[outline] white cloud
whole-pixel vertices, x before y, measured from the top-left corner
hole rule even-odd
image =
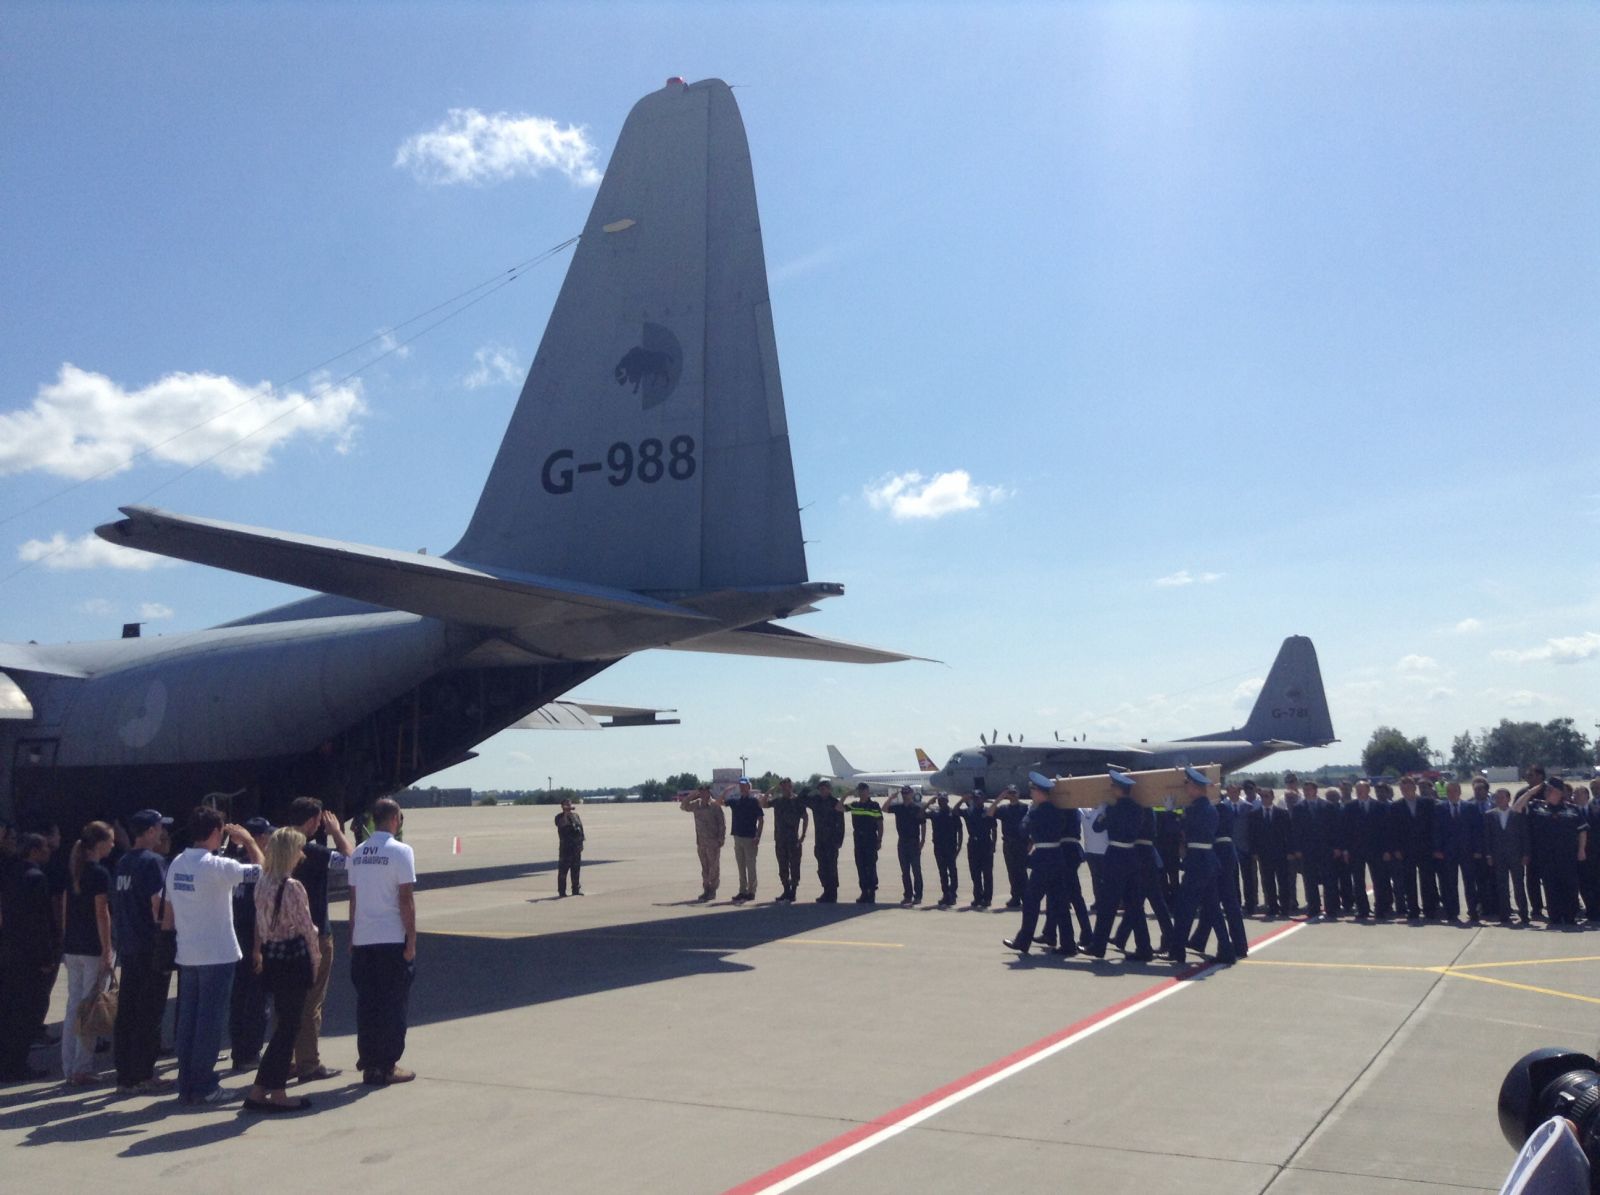
[[[461,380],[467,389],[476,389],[495,384],[506,384],[518,382],[522,376],[518,361],[514,358],[512,349],[495,345],[489,345],[478,349],[474,354],[475,367]]]
[[[41,386],[30,408],[0,415],[0,475],[36,470],[78,480],[127,470],[137,455],[147,452],[155,459],[188,466],[205,464],[232,478],[262,472],[277,446],[297,436],[334,440],[338,451],[347,451],[356,419],[365,409],[358,381],[307,393],[275,390],[268,382],[249,387],[228,377],[204,373],[172,373],[143,388],[128,391],[107,377],[65,363],[56,382]]]
[[[594,186],[602,176],[596,165],[597,151],[583,126],[562,126],[550,118],[502,112],[487,115],[474,108],[451,108],[446,119],[432,130],[412,135],[397,150],[395,166],[409,169],[416,178],[426,183],[445,184],[497,182],[519,176],[535,176],[546,170],[555,170],[579,185]]]
[[[1446,686],[1437,686],[1429,690],[1427,698],[1430,702],[1434,702],[1447,700],[1455,696],[1455,690]]]
[[[1458,634],[1473,634],[1484,630],[1484,624],[1480,619],[1468,617],[1459,621],[1451,628],[1452,632]]]
[[[1431,657],[1417,654],[1408,654],[1400,659],[1396,665],[1396,670],[1401,673],[1412,676],[1436,673],[1439,669],[1438,661]]]
[[[119,569],[142,570],[175,565],[180,562],[169,558],[112,544],[90,533],[71,541],[63,533],[58,532],[48,540],[28,540],[18,548],[18,559],[29,562],[39,561],[49,570],[76,570],[107,567]]]
[[[1524,650],[1498,650],[1492,653],[1492,658],[1498,661],[1514,663],[1549,661],[1560,663],[1576,663],[1600,655],[1600,632],[1590,631],[1578,635],[1547,639],[1543,646]]]
[[[139,617],[141,621],[155,621],[169,619],[175,615],[173,609],[163,603],[155,602],[146,602],[139,605]]]
[[[1231,699],[1231,704],[1235,709],[1247,710],[1253,705],[1255,700],[1264,684],[1264,677],[1256,677],[1241,682],[1235,687]]]
[[[400,361],[411,357],[412,349],[409,344],[402,344],[395,335],[393,330],[380,333],[375,344],[381,356],[391,355]]]
[[[1156,579],[1154,584],[1159,587],[1177,587],[1195,584],[1208,584],[1213,583],[1223,578],[1225,574],[1216,572],[1202,572],[1194,575],[1186,568]]]
[[[932,519],[998,502],[1010,495],[1004,487],[976,484],[964,469],[935,474],[929,481],[915,471],[890,476],[864,488],[865,497],[874,509],[887,509],[895,520]]]
[[[104,598],[91,598],[81,603],[78,607],[79,612],[98,617],[112,617],[118,612],[115,604]]]

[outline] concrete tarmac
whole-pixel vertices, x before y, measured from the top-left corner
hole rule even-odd
[[[364,1088],[353,1070],[353,1008],[342,923],[322,1055],[342,1076],[291,1091],[314,1099],[313,1112],[266,1118],[231,1105],[191,1112],[172,1100],[42,1083],[0,1089],[0,1140],[10,1190],[156,1189],[176,1178],[220,1193],[275,1184],[589,1192],[866,1191],[1055,1188],[1102,1192],[1379,1193],[1497,1190],[1513,1157],[1495,1125],[1495,1094],[1510,1063],[1545,1044],[1592,1050],[1600,1031],[1600,934],[1499,927],[1250,921],[1251,958],[1174,983],[1175,966],[1015,956],[999,944],[1017,928],[1016,913],[939,909],[931,847],[923,853],[929,903],[902,910],[891,827],[880,862],[880,904],[856,906],[849,844],[841,859],[847,904],[819,907],[809,842],[799,905],[776,905],[776,863],[765,839],[757,904],[732,906],[733,850],[725,848],[720,899],[701,906],[691,819],[672,805],[583,807],[588,837],[582,897],[556,898],[553,807],[411,810],[404,834],[418,851],[420,944],[406,1060],[420,1080],[384,1090]],[[59,1075],[58,1051],[39,1051],[32,1060]],[[223,1074],[226,1089],[241,1095],[252,1076]],[[63,979],[50,1018],[62,1017]]]

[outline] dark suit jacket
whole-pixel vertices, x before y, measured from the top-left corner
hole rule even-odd
[[[1389,843],[1388,808],[1370,798],[1364,802],[1355,798],[1341,807],[1346,833],[1347,848],[1359,860],[1379,859],[1383,853],[1391,850]]]
[[[1403,798],[1396,798],[1391,805],[1391,815],[1394,832],[1391,837],[1392,849],[1403,851],[1407,863],[1422,862],[1432,859],[1433,843],[1433,799],[1419,796],[1416,800],[1414,814]]]
[[[1433,851],[1442,852],[1446,861],[1457,862],[1470,859],[1474,853],[1482,853],[1482,821],[1476,806],[1464,801],[1453,803],[1447,800],[1436,803],[1433,813]]]
[[[1530,848],[1526,814],[1509,812],[1505,827],[1501,828],[1499,812],[1491,810],[1483,818],[1485,853],[1496,863],[1517,864],[1530,853]]]
[[[1290,849],[1291,833],[1289,812],[1281,806],[1273,805],[1270,818],[1265,808],[1251,811],[1251,835],[1254,851],[1260,858],[1269,863],[1286,861]]]

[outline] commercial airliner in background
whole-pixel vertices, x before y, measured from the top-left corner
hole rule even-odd
[[[292,796],[312,794],[347,812],[471,756],[474,747],[634,652],[653,648],[866,663],[907,660],[902,654],[811,636],[779,623],[843,592],[841,585],[808,580],[748,142],[734,98],[725,82],[673,80],[637,103],[625,123],[478,505],[459,543],[442,558],[135,507],[96,532],[111,543],[315,590],[316,595],[198,632],[70,645],[0,644],[0,672],[12,682],[0,730],[0,813],[58,818],[64,826],[149,806],[179,810],[213,794],[232,794],[232,814],[277,813]],[[612,719],[649,721],[649,712],[619,706]]]
[[[840,778],[885,785],[912,784],[943,792],[964,794],[979,790],[994,795],[1010,784],[1024,789],[1030,770],[1053,776],[1086,775],[1113,767],[1136,770],[1217,764],[1226,772],[1245,768],[1273,753],[1328,745],[1336,741],[1314,645],[1304,636],[1290,636],[1283,643],[1244,726],[1181,740],[1124,742],[1080,742],[998,743],[995,736],[953,754],[943,768],[932,773],[862,772],[852,769],[836,747],[828,746],[830,765]]]

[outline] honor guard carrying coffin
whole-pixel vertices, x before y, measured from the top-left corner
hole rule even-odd
[[[1142,809],[1139,835],[1135,842],[1134,854],[1142,898],[1137,910],[1126,910],[1111,943],[1125,952],[1127,938],[1132,931],[1134,918],[1144,919],[1144,906],[1147,902],[1155,916],[1163,944],[1169,942],[1172,935],[1172,923],[1170,910],[1166,900],[1163,881],[1163,859],[1157,848],[1154,838],[1157,810]]]
[[[1144,811],[1131,794],[1136,782],[1124,773],[1113,771],[1108,776],[1122,794],[1112,806],[1096,818],[1095,826],[1109,834],[1104,866],[1102,899],[1096,905],[1094,938],[1084,952],[1103,960],[1118,910],[1127,907],[1133,915],[1131,922],[1137,950],[1129,957],[1139,961],[1148,961],[1153,958],[1147,926],[1143,917],[1138,868],[1134,853]]]
[[[1090,811],[1079,809],[1067,809],[1061,850],[1063,870],[1060,902],[1054,899],[1047,904],[1045,925],[1040,940],[1047,948],[1055,949],[1059,929],[1064,946],[1071,938],[1074,913],[1080,926],[1079,946],[1086,950],[1093,938],[1093,927],[1081,887],[1079,869],[1084,860],[1083,839],[1083,815]]]
[[[1224,925],[1217,885],[1218,866],[1214,849],[1218,815],[1208,796],[1209,781],[1204,773],[1191,767],[1185,769],[1185,788],[1189,798],[1183,814],[1185,849],[1182,878],[1175,915],[1174,934],[1167,952],[1173,962],[1185,963],[1187,939],[1197,917],[1209,917],[1214,925]],[[1234,961],[1232,954],[1223,952],[1224,941],[1219,934],[1218,962],[1229,963]]]
[[[1021,823],[1021,833],[1026,835],[1028,843],[1028,882],[1022,905],[1022,923],[1015,938],[1003,940],[1003,945],[1025,956],[1029,953],[1042,902],[1048,897],[1053,907],[1060,909],[1065,928],[1056,953],[1068,956],[1078,953],[1071,932],[1070,915],[1065,912],[1065,871],[1061,840],[1067,829],[1068,812],[1051,803],[1052,781],[1037,772],[1029,772],[1030,804]]]
[[[1238,872],[1238,861],[1234,844],[1233,831],[1239,819],[1236,803],[1227,797],[1216,803],[1217,826],[1213,842],[1218,877],[1217,891],[1222,917],[1213,922],[1202,909],[1196,929],[1188,944],[1196,953],[1204,953],[1209,935],[1215,929],[1219,942],[1219,956],[1230,955],[1236,959],[1245,957],[1248,953],[1247,938],[1238,886],[1234,881]]]

